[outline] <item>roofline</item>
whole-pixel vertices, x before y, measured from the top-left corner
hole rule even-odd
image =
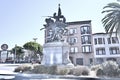
[[[98,35],[102,34],[106,34],[108,33],[100,32],[98,33],[94,33],[91,35]]]
[[[83,21],[78,21],[66,22],[66,23],[70,25],[79,24],[83,24],[90,23],[92,21],[90,20],[87,20]]]
[[[94,33],[91,35],[96,35],[107,34],[111,34],[109,33],[104,32],[100,32],[98,33]],[[111,33],[114,34],[116,32]]]

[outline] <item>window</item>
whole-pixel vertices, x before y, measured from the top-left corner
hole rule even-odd
[[[77,53],[78,51],[78,47],[71,47],[70,49],[70,53]]]
[[[93,59],[91,58],[89,60],[91,65],[92,63],[93,65]]]
[[[81,37],[82,43],[83,44],[91,44],[91,36],[89,35],[85,36],[83,36]]]
[[[99,64],[103,63],[104,59],[103,61],[103,58],[96,58],[97,63]]]
[[[98,44],[102,44],[102,38],[98,38]]]
[[[83,65],[83,58],[77,58],[76,60],[76,64],[81,65]]]
[[[105,44],[105,42],[104,38],[98,38],[98,44]]]
[[[120,54],[119,49],[119,47],[111,47],[110,49],[109,47],[110,54]]]
[[[114,61],[117,61],[116,58],[107,58],[107,61],[112,61],[110,60]]]
[[[82,52],[85,53],[91,53],[92,51],[92,47],[89,45],[85,46],[82,46]]]
[[[96,48],[96,55],[105,55],[106,53],[105,52],[105,48]]]
[[[116,37],[112,37],[112,43],[119,43],[118,40],[118,38]]]
[[[119,43],[118,38],[116,37],[110,37],[112,38],[108,38],[108,44],[115,43]]]
[[[72,44],[77,43],[77,38],[75,37],[70,37],[68,42],[72,45]]]
[[[94,42],[96,45],[97,43],[97,39],[95,37]]]
[[[111,44],[111,42],[110,38],[106,39],[108,40],[108,44]]]
[[[94,41],[95,45],[98,44],[105,44],[105,39],[103,38],[95,38]]]
[[[90,34],[90,26],[86,25],[85,26],[81,26],[80,30],[81,28],[81,34]]]
[[[73,28],[69,30],[69,33],[72,34],[77,33],[77,29],[75,28]]]

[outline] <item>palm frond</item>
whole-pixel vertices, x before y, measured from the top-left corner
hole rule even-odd
[[[112,12],[119,11],[118,9],[117,9],[115,10],[105,10],[100,13]]]
[[[113,12],[106,14],[106,16],[102,19],[102,23],[105,19],[111,18],[112,15],[116,13],[114,12]]]
[[[111,26],[110,30],[109,31],[110,34],[112,34],[115,27],[116,23],[113,23]]]
[[[118,3],[110,3],[108,4],[106,5],[108,6],[103,7],[103,9],[108,8],[120,8],[120,4]]]
[[[119,22],[117,26],[119,27],[116,27],[116,37],[118,35],[120,38],[120,24]]]
[[[118,32],[120,35],[120,4],[118,3],[111,3],[107,4],[104,8],[103,6],[104,11],[103,9],[102,13],[107,13],[103,19],[101,20],[105,30],[107,33],[110,33],[110,36],[113,32],[115,28],[117,34]]]
[[[111,19],[111,21],[105,24],[104,25],[105,30],[108,34],[110,28],[111,28],[112,23],[113,25],[112,21]]]
[[[105,30],[107,33],[112,30],[112,26],[113,28],[116,22],[116,18],[114,17],[110,17],[108,18],[103,20],[103,24],[105,28]]]
[[[111,25],[115,24],[111,22],[107,24],[103,27],[105,27],[105,31],[108,33],[110,30],[111,29]]]

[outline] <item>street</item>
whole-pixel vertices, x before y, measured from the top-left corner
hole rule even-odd
[[[12,80],[12,79],[16,77],[13,75],[18,74],[13,72],[16,67],[20,65],[21,64],[7,64],[3,63],[5,64],[0,64],[0,80],[2,79],[6,80],[10,79],[8,80]]]
[[[20,65],[22,64],[0,64],[0,70],[4,70],[13,72],[15,68],[19,66]],[[0,71],[0,73],[1,73],[1,72]]]

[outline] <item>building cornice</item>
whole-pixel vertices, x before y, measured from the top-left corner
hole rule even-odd
[[[68,25],[72,25],[79,24],[86,24],[91,23],[91,20],[86,20],[84,21],[78,21],[66,22]]]

